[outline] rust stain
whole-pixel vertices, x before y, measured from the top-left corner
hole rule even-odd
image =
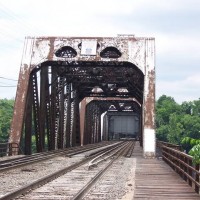
[[[26,100],[27,91],[29,79],[29,68],[27,64],[24,64],[20,71],[18,83],[16,96],[15,100],[14,111],[11,125],[11,129],[9,141],[11,143],[15,143],[19,144],[21,135],[24,117],[24,113]]]
[[[55,37],[51,37],[50,39],[49,37],[50,44],[49,45],[50,47],[49,52],[47,58],[49,60],[53,60],[54,52],[54,47]]]
[[[148,128],[154,129],[155,127],[155,71],[153,70],[149,72],[148,73],[148,81],[149,79],[148,92],[147,97],[145,103],[146,106],[145,111],[145,126]]]

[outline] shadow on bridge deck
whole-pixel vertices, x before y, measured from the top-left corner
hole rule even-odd
[[[199,200],[200,196],[196,193],[195,193],[194,189],[189,186],[178,174],[171,169],[171,167],[166,164],[163,160],[158,158],[154,159],[144,159],[142,156],[142,148],[136,145],[133,155],[136,159],[135,183],[134,200],[141,199],[151,199],[153,200],[158,199],[167,200],[171,199],[176,200],[184,199],[191,200]]]

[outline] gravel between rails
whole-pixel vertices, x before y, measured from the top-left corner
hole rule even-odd
[[[0,197],[19,188],[31,183],[38,179],[53,173],[57,171],[66,167],[68,167],[84,159],[85,155],[95,152],[101,149],[105,148],[105,147],[101,147],[94,150],[90,150],[84,153],[79,154],[74,156],[70,158],[69,157],[61,156],[54,157],[50,159],[33,164],[15,169],[7,171],[0,173],[0,178],[1,182],[0,187]],[[107,145],[107,147],[113,145],[112,143],[111,145]]]
[[[136,159],[137,158],[129,158],[121,157],[120,159],[116,160],[112,166],[100,180],[92,187],[88,193],[83,199],[86,200],[92,200],[96,199],[107,200],[132,200],[134,197],[135,179]]]
[[[7,172],[0,173],[0,178],[1,182],[0,187],[0,197],[4,195],[9,192],[13,191],[20,187],[24,186],[42,177],[50,174],[54,172],[59,171],[58,170],[71,165],[83,159],[83,157],[82,156],[78,157],[78,156],[70,158],[66,157],[59,156],[54,158],[27,166],[16,169],[10,170]]]
[[[90,170],[88,170],[88,164],[85,164],[70,172],[46,184],[41,187],[36,189],[25,195],[22,195],[15,199],[20,200],[33,200],[38,199],[47,200],[67,200],[72,199],[75,194],[80,190],[81,190],[83,186],[93,178],[100,170],[104,168],[104,167],[109,161],[107,160],[99,165],[99,166]]]

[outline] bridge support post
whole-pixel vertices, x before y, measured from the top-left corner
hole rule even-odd
[[[154,59],[155,51],[154,40],[148,39],[145,40],[146,64],[145,69],[146,69],[145,73],[144,88],[144,92],[143,113],[143,153],[145,158],[154,158],[155,156],[156,147],[155,126],[155,63]]]

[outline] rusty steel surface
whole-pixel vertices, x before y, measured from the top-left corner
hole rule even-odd
[[[128,103],[128,100],[136,101],[141,110],[140,114],[142,118],[141,139],[144,138],[144,156],[149,157],[154,157],[155,153],[155,125],[154,121],[155,109],[155,42],[154,38],[144,38],[132,36],[122,35],[115,37],[27,37],[25,41],[23,56],[20,72],[10,136],[10,142],[15,142],[19,144],[22,137],[23,130],[25,127],[25,154],[31,154],[31,134],[35,135],[37,152],[79,145],[83,143],[99,142],[101,139],[101,114],[109,110],[108,105],[115,107],[116,111],[120,111],[122,103]],[[97,99],[100,103],[92,103],[89,107],[89,102]],[[102,104],[101,99],[108,100]],[[33,115],[33,127],[31,124]],[[47,145],[44,143],[47,137]]]

